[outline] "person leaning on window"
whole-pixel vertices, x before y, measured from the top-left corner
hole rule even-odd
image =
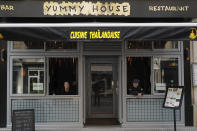
[[[75,93],[71,90],[70,85],[68,81],[65,81],[64,84],[64,95],[75,95]]]
[[[134,95],[140,97],[143,95],[143,90],[139,85],[140,80],[136,79],[135,78],[132,82],[132,86],[128,87],[127,93],[129,94],[127,95]]]

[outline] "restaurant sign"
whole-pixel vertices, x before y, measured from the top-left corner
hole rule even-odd
[[[1,27],[0,30],[0,39],[13,41],[14,40],[18,41],[29,40],[50,41],[56,40],[57,41],[65,41],[104,41],[113,41],[134,40],[183,40],[196,41],[197,39],[197,28],[195,27],[184,27],[180,26],[182,27],[35,27],[5,27],[7,28]],[[158,85],[161,86],[165,86],[163,85]]]
[[[125,1],[119,0],[111,0],[107,1],[95,0],[85,0],[81,1],[81,0],[75,1],[77,0],[61,1],[39,1],[36,0],[32,1],[0,1],[0,17],[72,17],[70,16],[79,17],[135,17],[177,17],[181,18],[185,17],[189,18],[193,18],[197,17],[197,0],[123,0]]]

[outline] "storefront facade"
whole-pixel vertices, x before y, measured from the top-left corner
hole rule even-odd
[[[8,105],[7,118],[8,127],[11,127],[11,111],[21,109],[35,109],[35,116],[36,125],[42,127],[50,126],[55,128],[67,126],[83,127],[90,118],[110,118],[117,119],[123,127],[139,127],[142,125],[159,127],[172,124],[173,118],[173,111],[162,107],[165,92],[162,88],[162,81],[173,82],[173,84],[183,85],[184,78],[183,73],[183,42],[179,41],[136,41],[114,42],[82,42],[54,42],[33,43],[31,42],[27,43],[23,41],[9,41],[8,44],[8,89]],[[70,95],[61,94],[57,89],[52,89],[54,84],[54,76],[57,78],[56,83],[61,84],[65,81],[72,83],[77,82],[77,86],[71,88],[77,92]],[[127,94],[127,89],[134,78],[140,79],[144,90],[144,95],[138,99],[134,95]],[[94,86],[93,82],[98,82],[106,88],[101,92],[105,95],[100,95],[100,101],[96,100]],[[184,126],[184,103],[182,109],[177,111],[177,116],[178,124]],[[69,72],[68,69],[73,71],[74,77],[68,73],[62,75],[61,73]],[[56,68],[55,72],[57,72],[59,76],[52,75],[53,68]],[[67,62],[73,67],[68,67]],[[107,82],[103,85],[103,79]],[[32,83],[39,83],[37,86]],[[56,85],[55,88],[61,88],[60,87]],[[55,63],[58,67],[53,66]],[[69,74],[70,77],[65,77]]]
[[[1,69],[5,71],[1,76],[3,90],[1,94],[7,94],[4,109],[3,127],[10,129],[12,125],[12,114],[13,110],[29,109],[35,109],[35,121],[37,129],[51,129],[80,128],[91,125],[102,125],[117,125],[124,128],[170,128],[173,123],[173,110],[169,109],[163,108],[163,103],[166,87],[172,85],[185,87],[184,98],[181,109],[176,111],[177,125],[181,127],[193,126],[194,123],[193,118],[192,96],[190,66],[190,45],[196,38],[196,24],[189,21],[177,21],[174,23],[165,21],[152,23],[141,23],[115,22],[113,20],[125,17],[133,17],[148,18],[151,16],[157,18],[185,18],[184,15],[188,15],[187,18],[191,18],[196,17],[194,5],[183,1],[176,6],[168,1],[162,3],[167,6],[157,6],[154,0],[148,4],[144,11],[148,11],[147,15],[137,9],[146,4],[139,5],[138,1],[133,0],[133,4],[138,6],[131,8],[131,3],[127,1],[118,4],[116,3],[111,4],[114,10],[110,13],[108,7],[103,4],[83,2],[76,4],[80,7],[73,6],[74,3],[66,3],[61,1],[58,5],[54,2],[28,1],[27,3],[32,4],[32,8],[26,9],[23,3],[17,2],[8,2],[1,3],[2,18],[6,17],[8,20],[13,17],[27,17],[45,19],[41,17],[57,17],[61,16],[72,18],[71,16],[79,18],[85,15],[104,18],[109,16],[114,17],[111,21],[105,22],[79,23],[66,23],[66,20],[62,20],[61,23],[4,23],[0,24],[0,39],[2,39],[2,49],[6,48],[6,61],[1,61],[0,65],[6,63]],[[142,96],[138,97],[128,92],[132,84],[133,79],[138,79],[143,90]],[[27,11],[21,14],[20,8],[24,8]],[[32,14],[33,8],[38,9]],[[37,6],[42,3],[43,7]],[[92,11],[89,15],[85,13]],[[94,7],[98,5],[98,9]],[[3,77],[7,75],[6,79]],[[9,11],[13,13],[7,13]]]

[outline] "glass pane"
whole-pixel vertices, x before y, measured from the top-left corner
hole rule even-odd
[[[78,93],[78,58],[72,57],[74,58],[49,58],[49,78],[50,76],[49,85],[49,95],[77,95]]]
[[[154,41],[154,48],[157,49],[178,49],[178,41]]]
[[[166,86],[172,85],[176,85],[180,84],[178,82],[178,58],[154,58],[153,63],[154,61],[154,74],[155,92],[158,93],[164,93],[166,89]]]
[[[151,58],[149,57],[127,57],[127,94],[130,95],[139,95],[140,92],[142,94],[140,95],[147,94],[151,94],[151,75]]]
[[[44,59],[24,58],[18,59],[18,58],[13,60],[13,94],[43,94],[44,92]],[[43,72],[43,75],[40,75],[40,72]]]
[[[36,41],[14,41],[13,44],[13,49],[27,50],[28,49],[44,49],[44,42]]]
[[[129,41],[128,44],[128,49],[152,49],[152,41]]]
[[[77,49],[77,42],[62,41],[53,41],[49,42],[46,42],[46,47],[48,50],[53,49]]]
[[[113,112],[113,97],[112,82],[113,78],[112,65],[110,64],[103,65],[99,64],[95,64],[91,65],[91,79],[92,83],[91,100],[91,113],[94,114],[112,114]]]

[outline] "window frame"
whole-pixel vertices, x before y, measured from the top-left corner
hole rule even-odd
[[[46,83],[46,70],[45,65],[46,67],[45,61],[45,57],[43,56],[10,56],[10,78],[9,76],[10,85],[11,89],[10,87],[10,96],[46,96],[46,85],[45,87]],[[14,94],[13,91],[13,60],[16,59],[29,59],[27,58],[32,59],[43,59],[44,61],[44,65],[43,70],[44,68],[43,72],[44,70],[44,93],[42,94],[28,94],[30,93],[24,94]]]

